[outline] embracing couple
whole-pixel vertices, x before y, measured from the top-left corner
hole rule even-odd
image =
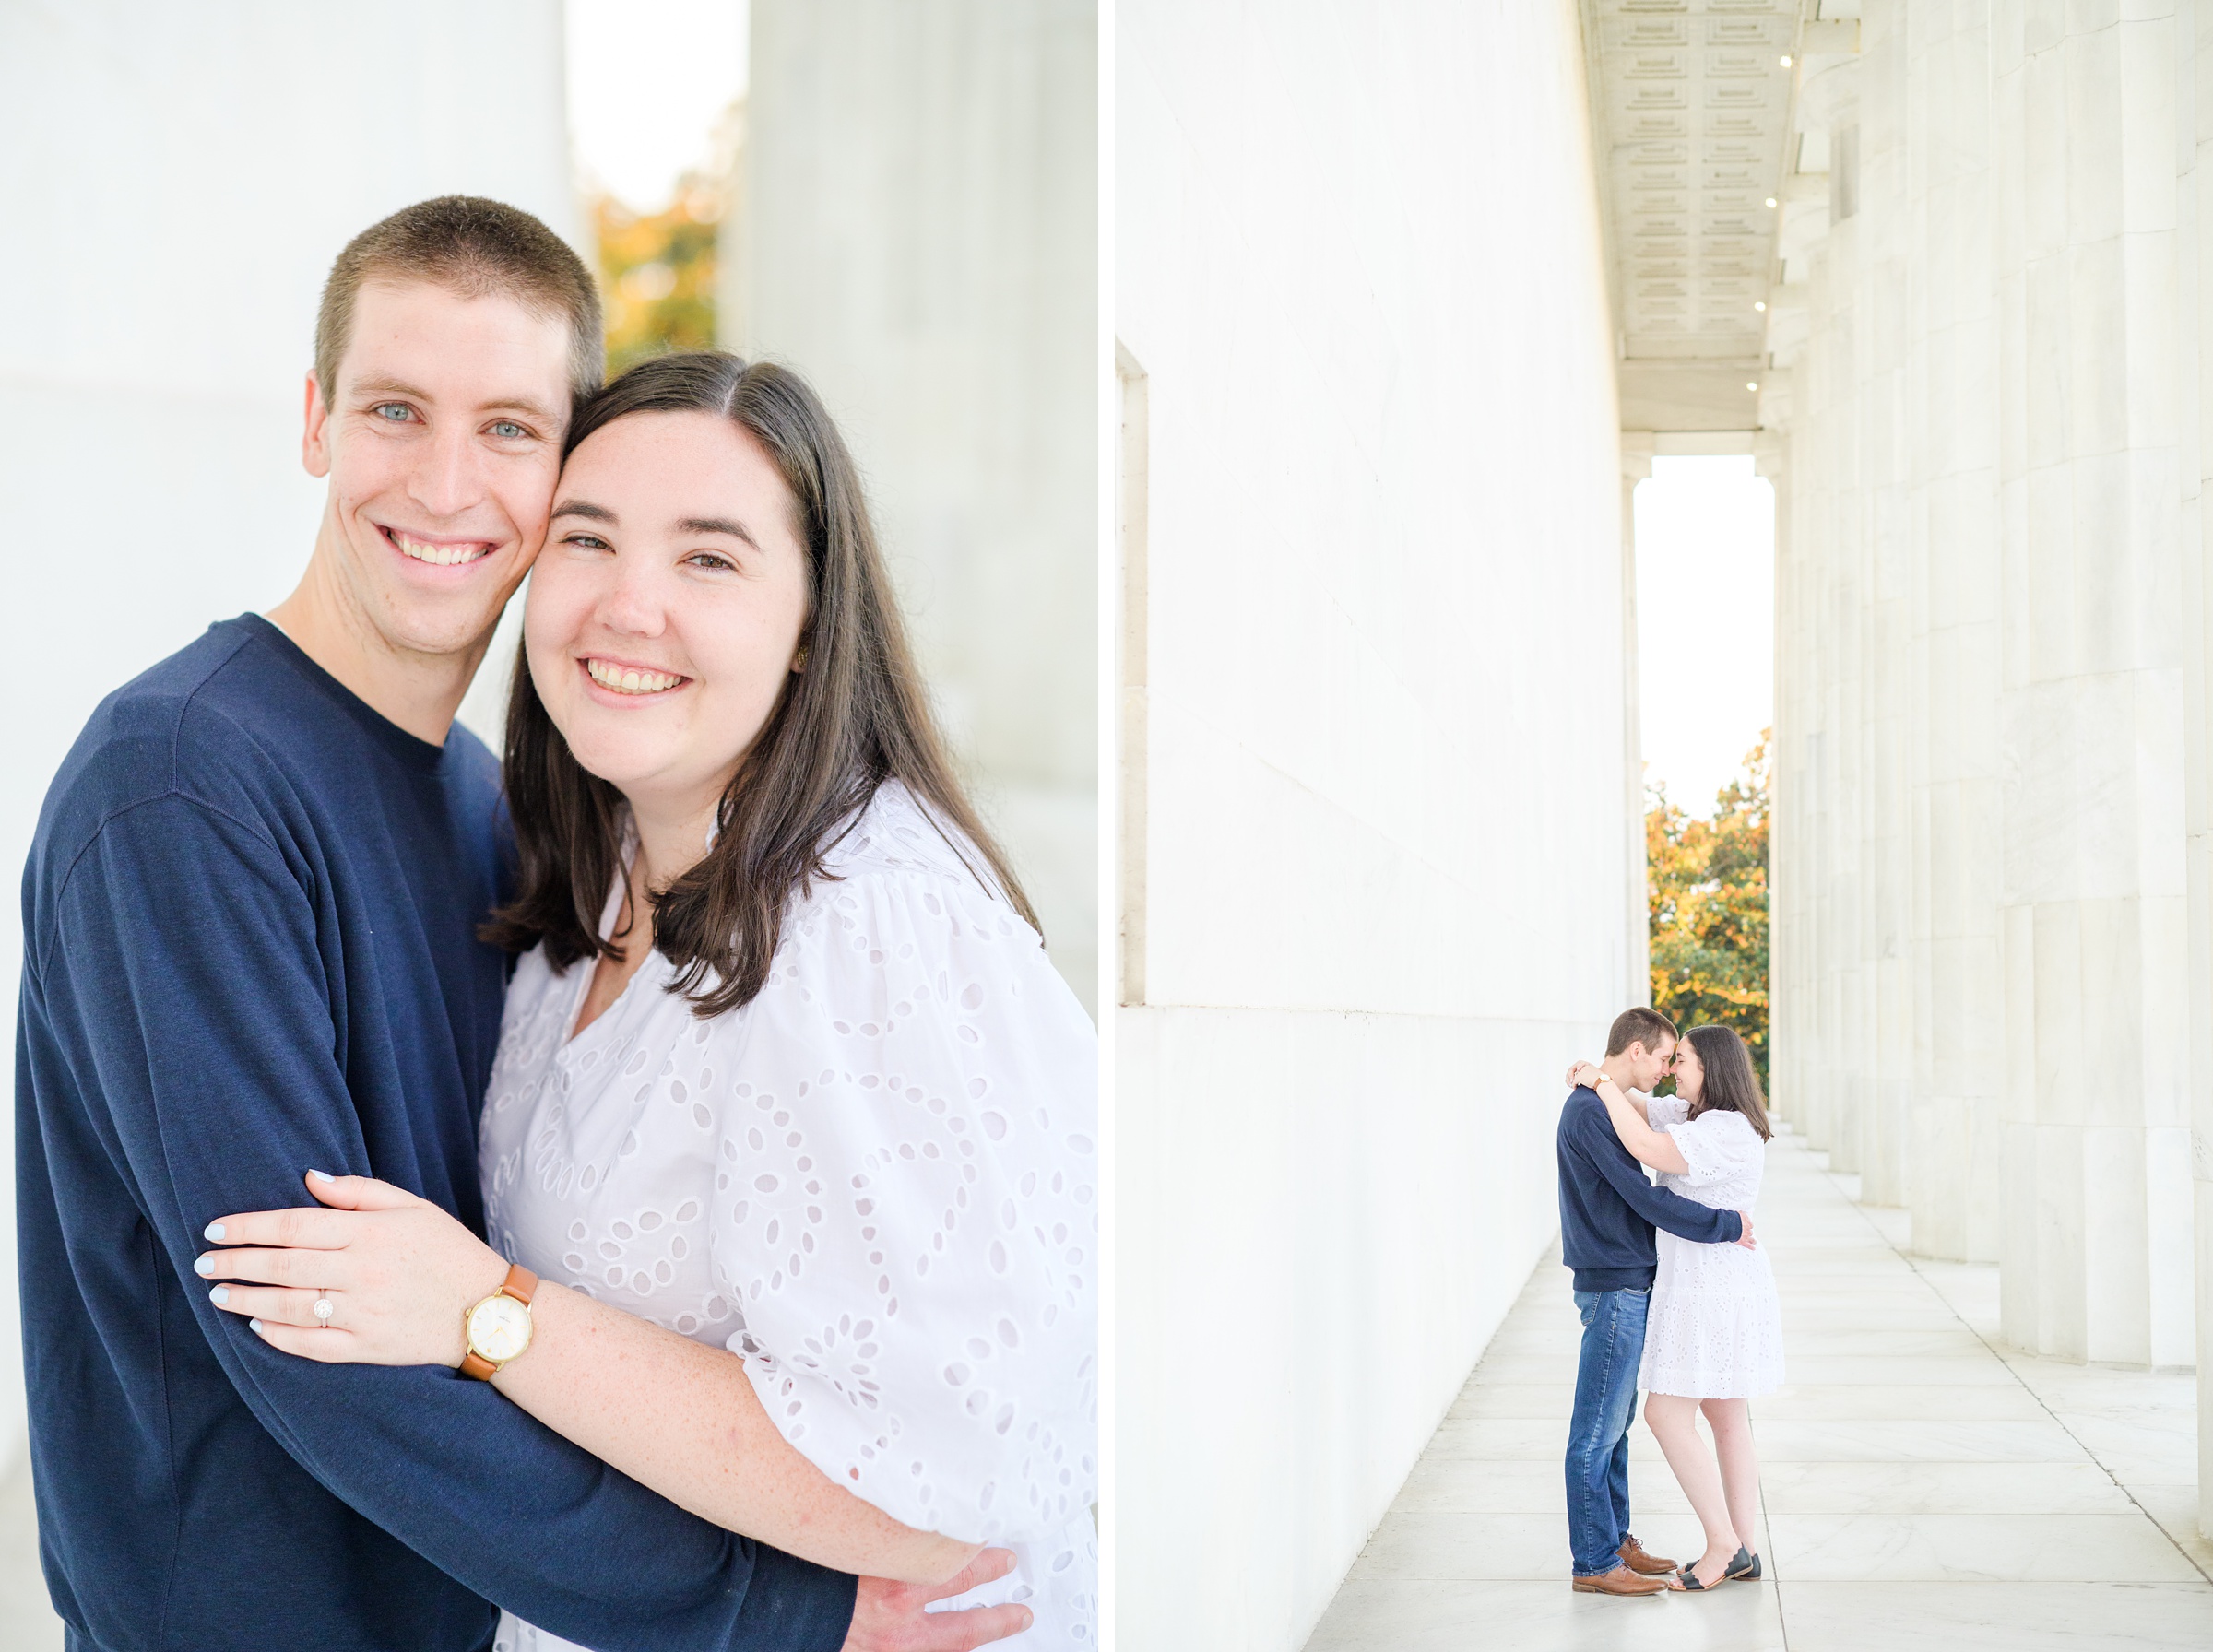
[[[1759,1486],[1747,1402],[1782,1384],[1781,1328],[1771,1268],[1755,1245],[1751,1211],[1759,1189],[1769,1127],[1757,1072],[1741,1037],[1723,1026],[1696,1027],[1681,1036],[1659,1011],[1639,1007],[1613,1021],[1604,1063],[1575,1065],[1556,1138],[1563,1250],[1583,1329],[1565,1475],[1575,1590],[1623,1596],[1709,1590],[1725,1581],[1760,1578],[1756,1526]],[[1648,1553],[1630,1531],[1627,1439],[1639,1387],[1647,1391],[1646,1420],[1704,1530],[1705,1552],[1688,1566]],[[1714,1440],[1710,1453],[1695,1425],[1702,1410]],[[1652,1093],[1672,1075],[1674,1095]]]
[[[304,578],[272,613],[224,621],[103,702],[52,785],[25,879],[18,1120],[21,1260],[35,1481],[46,1577],[77,1652],[305,1646],[400,1652],[597,1648],[950,1652],[1000,1639],[1053,1649],[1095,1644],[1095,1078],[1094,1030],[1044,954],[1029,904],[953,776],[909,653],[851,457],[818,399],[791,372],[710,352],[659,358],[602,387],[600,313],[586,270],[536,218],[494,202],[451,196],[400,211],[347,246],[324,291],[304,406],[304,461],[329,493]],[[501,762],[453,720],[503,607],[532,571]]]

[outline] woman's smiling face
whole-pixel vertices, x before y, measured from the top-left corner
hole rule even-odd
[[[1687,1036],[1678,1041],[1675,1054],[1673,1070],[1678,1096],[1688,1103],[1697,1103],[1702,1091],[1703,1069],[1695,1047]]]
[[[571,454],[560,478],[545,549],[532,572],[523,633],[533,683],[580,765],[654,813],[686,814],[713,806],[769,717],[795,668],[810,607],[809,557],[795,530],[795,502],[775,465],[751,434],[726,417],[687,411],[631,413],[593,432]]]

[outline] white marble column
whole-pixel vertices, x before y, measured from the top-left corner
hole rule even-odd
[[[2195,1237],[2195,1358],[2198,1386],[2198,1519],[2200,1530],[2213,1537],[2213,578],[2206,559],[2213,539],[2205,518],[2213,474],[2213,97],[2198,90],[2213,82],[2213,0],[2190,0],[2177,9],[2178,262],[2181,270],[2183,358],[2191,371],[2183,392],[2184,451],[2181,533],[2184,568],[2187,892],[2189,917],[2192,1134],[2191,1146]]]
[[[1864,990],[1863,868],[1864,631],[1857,331],[1862,323],[1856,167],[1858,64],[1854,59],[1807,77],[1799,94],[1808,124],[1829,133],[1832,160],[1830,220],[1827,235],[1812,254],[1807,299],[1811,331],[1805,356],[1806,415],[1797,447],[1812,459],[1805,515],[1811,616],[1815,637],[1810,719],[1817,730],[1817,814],[1810,832],[1818,860],[1813,919],[1817,985],[1811,1044],[1818,1068],[1820,1102],[1809,1118],[1809,1138],[1840,1172],[1860,1170],[1864,1103],[1869,1087],[1867,995]]]
[[[1634,496],[1637,483],[1651,477],[1654,441],[1651,432],[1623,433],[1621,493],[1624,769],[1625,795],[1631,802],[1624,847],[1627,924],[1624,1006],[1651,1003],[1647,837],[1644,815],[1644,764],[1641,753],[1639,661],[1642,654],[1639,625]]]
[[[725,220],[726,331],[730,347],[781,359],[809,375],[838,419],[868,477],[878,522],[949,735],[1039,911],[1057,966],[1089,1005],[1095,1002],[1098,824],[1096,820],[1096,16],[1087,0],[1008,6],[992,1],[752,0],[744,211]]]
[[[2003,905],[2007,1110],[2001,1296],[2004,1332],[2015,1344],[2067,1359],[2176,1364],[2194,1358],[2184,869],[2183,572],[2177,399],[2175,28],[2172,17],[2097,18],[2024,0],[1994,0],[1993,30],[2001,377]]]
[[[1763,428],[1755,448],[1756,472],[1769,479],[1775,491],[1773,724],[1769,745],[1770,803],[1769,853],[1769,1099],[1770,1107],[1805,1129],[1803,1058],[1805,1048],[1802,1021],[1806,1000],[1802,965],[1805,931],[1800,910],[1806,883],[1804,816],[1807,800],[1802,693],[1807,662],[1801,630],[1801,563],[1793,551],[1789,423],[1793,409],[1791,368],[1769,363],[1763,377]]]
[[[1908,432],[1911,464],[1911,729],[1913,835],[1914,1096],[1908,1178],[1913,1248],[1950,1259],[1997,1260],[2002,1187],[2000,1113],[2005,1058],[2004,999],[1999,936],[2000,873],[1999,607],[1996,331],[1992,262],[1989,0],[1911,6],[1905,14],[1909,169]]]
[[[1862,1198],[1870,1204],[1905,1204],[1912,1069],[1911,844],[1908,757],[1908,532],[1910,465],[1906,410],[1905,323],[1908,265],[1903,0],[1866,0],[1860,29],[1857,348],[1859,443],[1858,598],[1861,617],[1861,749],[1860,984],[1864,1076],[1858,1096]]]

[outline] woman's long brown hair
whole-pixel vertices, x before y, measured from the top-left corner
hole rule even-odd
[[[700,412],[729,419],[759,444],[777,468],[793,500],[796,535],[807,550],[810,584],[804,668],[791,678],[722,798],[715,844],[702,861],[652,894],[655,945],[678,969],[674,985],[704,1019],[748,1004],[763,986],[790,902],[823,872],[823,859],[887,779],[904,782],[965,859],[963,838],[988,863],[978,880],[1035,926],[1035,915],[1000,849],[980,823],[955,775],[930,713],[876,544],[857,466],[812,389],[789,370],[718,352],[680,352],[634,365],[581,406],[565,438],[564,457],[613,420],[643,412]],[[559,972],[586,958],[623,957],[619,940],[599,938],[598,924],[621,860],[624,804],[616,787],[583,770],[547,713],[530,675],[527,651],[518,651],[505,732],[504,779],[517,850],[517,894],[483,926],[485,939],[516,952],[540,942]]]
[[[1737,1032],[1722,1025],[1707,1025],[1690,1029],[1684,1036],[1696,1050],[1703,1074],[1699,1098],[1687,1115],[1692,1120],[1710,1111],[1725,1110],[1741,1112],[1764,1141],[1770,1138],[1770,1127],[1757,1075],[1746,1047]]]

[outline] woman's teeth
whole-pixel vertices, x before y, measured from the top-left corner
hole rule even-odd
[[[420,541],[395,530],[389,535],[396,549],[409,558],[434,565],[455,565],[475,560],[490,552],[490,547],[481,543],[440,546]]]
[[[585,663],[588,674],[595,682],[612,691],[633,694],[655,693],[672,688],[684,679],[680,676],[614,665],[596,659],[587,659]]]

